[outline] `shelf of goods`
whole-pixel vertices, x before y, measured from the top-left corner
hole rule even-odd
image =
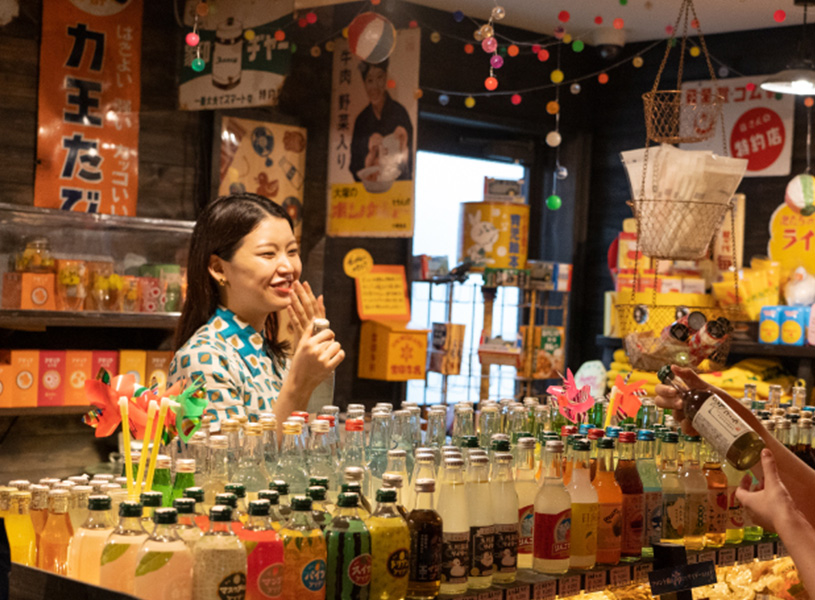
[[[588,571],[572,572],[559,576],[548,576],[524,569],[520,570],[514,583],[497,585],[481,590],[471,590],[455,598],[470,600],[546,600],[576,596],[586,599],[623,600],[647,600],[651,598],[647,574],[652,571],[653,563],[645,559],[637,562],[597,568]],[[718,568],[718,583],[710,587],[706,597],[722,599],[737,597],[747,598],[760,597],[763,587],[790,581],[790,570],[795,569],[782,542],[769,541],[726,546],[722,548],[688,553],[688,564],[712,561]],[[116,593],[47,572],[13,563],[10,575],[10,597],[21,600],[40,600],[53,597],[81,597],[90,600],[114,598],[128,599],[132,596]]]
[[[159,313],[119,313],[88,311],[82,311],[76,312],[66,311],[15,310],[0,310],[0,328],[27,330],[43,330],[49,327],[87,327],[110,328],[150,328],[171,330],[175,328],[180,314],[179,312]]]

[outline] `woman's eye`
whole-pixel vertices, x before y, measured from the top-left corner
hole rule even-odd
[[[297,249],[292,249],[288,251],[289,256],[295,256],[299,255],[299,250]]]

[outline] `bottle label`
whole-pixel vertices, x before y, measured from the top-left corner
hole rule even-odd
[[[706,400],[702,404],[692,421],[693,426],[722,456],[727,456],[727,452],[737,439],[751,430],[745,421],[717,395],[713,394]]]
[[[494,564],[497,573],[512,573],[516,571],[517,565],[518,542],[519,538],[518,534],[519,524],[515,522],[508,524],[495,524],[495,537]]]
[[[662,492],[645,492],[645,515],[646,523],[645,544],[652,547],[654,543],[659,542],[662,531],[663,505]]]
[[[598,503],[573,503],[571,510],[571,525],[572,529],[571,534],[571,555],[576,556],[585,556],[596,555],[597,549],[597,533],[599,513],[599,507]]]
[[[518,554],[532,554],[534,543],[534,526],[535,520],[534,505],[529,505],[519,509],[519,537]]]
[[[425,527],[411,533],[411,550],[409,558],[411,566],[410,573],[410,580],[418,582],[440,581],[442,557],[442,532],[434,527]]]
[[[257,581],[257,587],[263,597],[276,598],[282,594],[283,572],[283,563],[274,563],[267,566],[259,575]]]
[[[534,532],[534,555],[536,559],[553,560],[569,559],[571,530],[571,509],[567,509],[558,514],[535,513]]]
[[[490,526],[470,527],[470,576],[475,577],[485,577],[493,574],[494,560],[494,553],[495,527],[491,524]]]
[[[441,579],[442,583],[449,583],[453,584],[466,583],[467,579],[467,570],[470,563],[469,552],[469,532],[462,532],[458,533],[448,532],[444,532],[443,537],[442,563],[441,570]]]
[[[386,567],[389,574],[396,579],[403,578],[408,575],[410,567],[409,556],[407,548],[400,548],[390,554],[387,560]]]
[[[716,490],[710,490],[708,494],[708,527],[707,532],[713,534],[724,534],[727,526],[728,508],[728,495],[726,489],[718,489]]]
[[[686,509],[685,536],[697,536],[704,535],[707,531],[708,501],[707,493],[688,493],[686,496]]]
[[[326,562],[321,559],[315,559],[307,564],[303,569],[301,575],[301,579],[302,583],[307,590],[314,592],[322,590],[325,585],[326,573]]]
[[[684,538],[684,530],[686,506],[685,496],[682,494],[663,493],[662,535],[662,539],[673,540]]]
[[[621,546],[622,524],[622,508],[620,503],[600,503],[599,508],[598,533],[597,544],[598,550],[619,550]]]
[[[727,529],[741,529],[745,526],[744,511],[742,506],[736,496],[736,491],[740,486],[728,486],[728,494]]]
[[[355,557],[350,563],[348,569],[348,577],[353,584],[361,587],[366,586],[371,582],[372,558],[370,554],[363,554]]]
[[[222,579],[218,586],[217,592],[219,600],[243,600],[246,592],[246,574],[242,572],[235,572]]]
[[[640,494],[623,494],[622,511],[623,509],[623,522],[622,553],[630,555],[641,555],[645,530],[644,523],[645,504],[644,496],[641,492]]]

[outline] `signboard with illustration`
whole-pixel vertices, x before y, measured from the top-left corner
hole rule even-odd
[[[138,190],[138,158],[142,0],[45,0],[43,4],[38,99],[37,155],[34,206],[80,212],[135,216]]]
[[[768,245],[768,254],[771,259],[780,263],[782,272],[782,280],[789,273],[798,267],[803,267],[810,273],[815,273],[815,177],[808,174],[801,174],[791,180],[786,188],[785,201],[774,212],[770,220],[770,239]]]
[[[210,3],[210,9],[206,16],[198,18],[199,47],[184,45],[180,69],[179,104],[182,110],[206,110],[277,105],[279,92],[289,71],[292,50],[291,43],[285,36],[285,29],[291,22],[294,0],[232,0],[228,2]],[[195,21],[195,11],[199,0],[186,0],[184,14],[184,25],[191,32]],[[192,69],[192,61],[200,54],[205,66],[200,73]]]
[[[415,94],[419,84],[420,29],[398,31],[394,49],[389,59],[375,64],[363,62],[350,52],[347,39],[338,40],[335,47],[333,64],[327,200],[327,232],[329,236],[370,237],[412,237],[414,209],[414,165],[418,103]]]
[[[725,141],[730,156],[749,160],[745,177],[755,177],[789,175],[791,167],[794,109],[795,96],[777,94],[763,90],[757,85],[768,76],[757,75],[748,77],[683,82],[682,89],[687,102],[709,104],[714,93],[724,97],[723,110]],[[704,142],[680,145],[684,149],[707,149],[719,154],[723,152],[722,126],[710,118],[710,112],[702,110],[696,120],[697,134],[714,129],[714,135]]]
[[[284,207],[293,221],[298,244],[302,233],[302,211],[307,132],[304,128],[254,120],[225,116],[221,122],[220,171],[219,195],[249,192],[265,196]]]

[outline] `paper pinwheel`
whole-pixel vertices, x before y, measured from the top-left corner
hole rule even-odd
[[[550,386],[547,390],[548,393],[553,395],[557,398],[559,411],[566,419],[577,424],[580,415],[587,412],[594,405],[595,401],[590,392],[590,386],[587,385],[578,390],[571,370],[567,368],[567,374],[564,379],[564,386]]]

